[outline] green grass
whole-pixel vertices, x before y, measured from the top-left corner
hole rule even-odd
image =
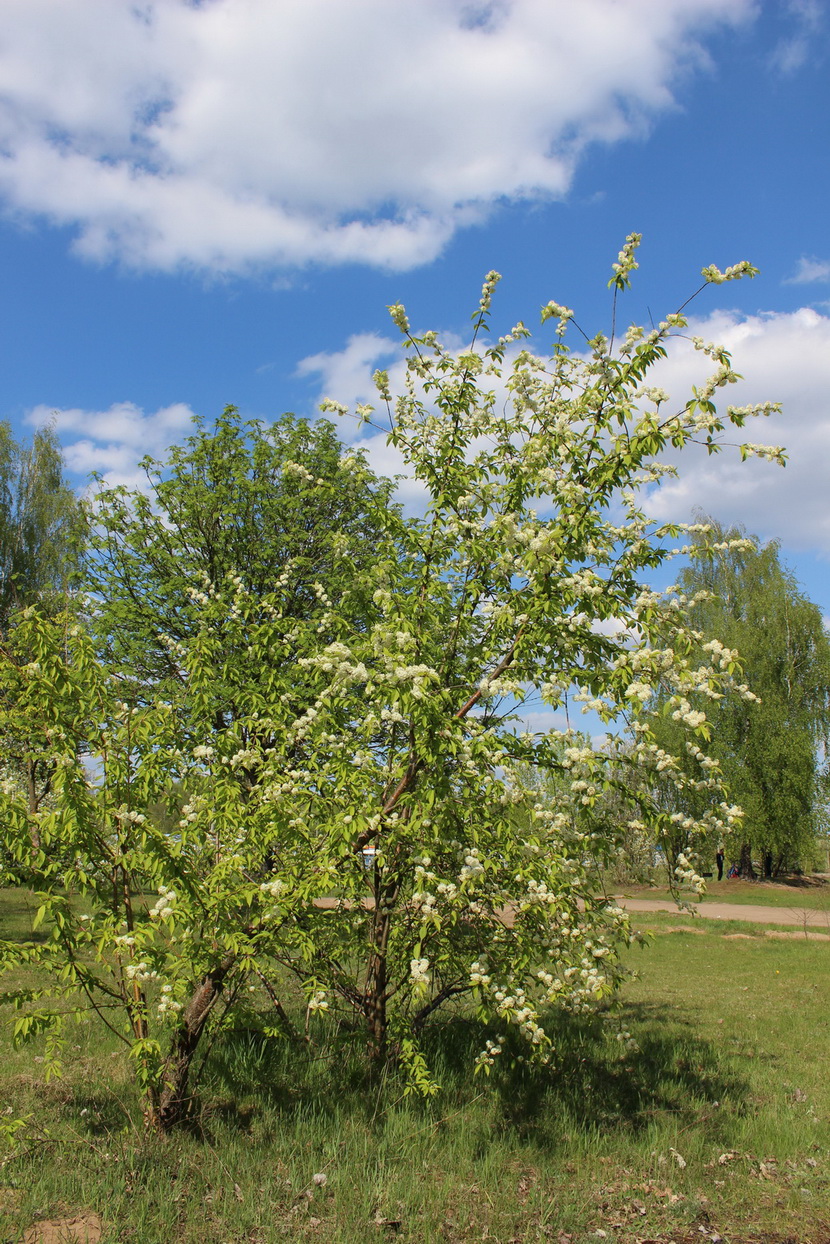
[[[356,1241],[562,1241],[639,1240],[703,1241],[699,1226],[733,1244],[750,1239],[825,1241],[830,1220],[830,1099],[826,1063],[830,1018],[830,946],[820,942],[771,940],[759,926],[648,913],[636,919],[655,934],[650,946],[630,952],[638,977],[625,988],[617,1020],[637,1039],[639,1050],[625,1050],[601,1022],[568,1020],[558,1024],[556,1063],[544,1072],[516,1066],[491,1080],[469,1080],[463,1069],[484,1039],[476,1024],[460,1022],[433,1031],[431,1055],[443,1093],[426,1104],[404,1099],[394,1074],[379,1084],[367,1079],[361,1062],[322,1028],[310,1053],[242,1030],[214,1047],[201,1088],[201,1111],[192,1128],[164,1140],[143,1137],[137,1100],[121,1056],[90,1022],[71,1034],[64,1079],[45,1083],[38,1047],[13,1052],[5,1036],[0,1047],[0,1101],[31,1117],[20,1150],[0,1168],[0,1241],[16,1241],[35,1221],[86,1214],[100,1216],[106,1241],[267,1244],[276,1240]],[[0,936],[24,935],[28,912],[20,892],[0,894]]]

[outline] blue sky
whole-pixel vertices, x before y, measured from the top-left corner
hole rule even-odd
[[[746,381],[729,401],[781,400],[786,413],[746,437],[788,446],[789,466],[693,458],[683,479],[654,499],[657,516],[687,518],[695,505],[781,544],[809,593],[829,615],[830,506],[826,502],[830,439],[830,15],[822,0],[327,0],[290,5],[267,0],[5,0],[0,49],[0,358],[0,414],[22,435],[53,417],[79,488],[92,468],[129,482],[139,457],[181,440],[193,411],[209,418],[230,402],[263,419],[290,409],[312,417],[322,395],[348,403],[366,397],[370,371],[395,357],[387,304],[403,301],[414,325],[463,338],[486,271],[503,273],[492,326],[503,333],[520,317],[533,326],[548,299],[567,303],[593,332],[607,326],[609,268],[627,232],[643,233],[639,271],[621,312],[626,320],[661,319],[697,287],[701,266],[749,259],[762,270],[757,280],[710,288],[694,307],[701,335],[726,340]],[[694,374],[681,351],[660,381],[680,395]],[[395,467],[381,443],[369,445],[378,467]]]

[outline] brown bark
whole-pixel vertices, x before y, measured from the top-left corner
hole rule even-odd
[[[373,944],[365,990],[365,1010],[369,1034],[369,1051],[374,1061],[385,1062],[388,1051],[387,996],[387,956],[390,922],[388,914],[380,912],[376,906],[373,924]]]
[[[237,956],[229,953],[220,964],[205,975],[183,1012],[166,1061],[154,1122],[160,1130],[167,1131],[184,1118],[190,1105],[189,1086],[189,1073],[194,1055],[211,1013],[222,992],[227,977],[234,965]]]
[[[40,851],[40,836],[34,819],[39,811],[40,805],[45,794],[48,793],[49,785],[48,777],[42,792],[38,790],[37,773],[37,761],[28,757],[25,761],[28,804],[30,816],[30,835],[32,846],[35,852]]]
[[[752,862],[752,857],[751,846],[748,842],[741,845],[739,869],[741,876],[750,879],[755,879],[756,874]]]
[[[392,921],[392,914],[400,894],[400,882],[392,876],[384,882],[377,867],[375,873],[374,911],[371,932],[371,948],[364,992],[363,1007],[367,1021],[369,1037],[369,1053],[374,1062],[383,1064],[389,1055],[387,1006],[389,995],[388,964],[388,952]]]

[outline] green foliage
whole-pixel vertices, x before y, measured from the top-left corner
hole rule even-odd
[[[10,652],[1,677],[27,686],[10,725],[28,731],[48,720],[56,775],[55,807],[32,813],[11,789],[0,792],[0,831],[41,892],[48,938],[35,952],[55,965],[56,979],[85,996],[135,1053],[152,1120],[168,1126],[185,1108],[192,1059],[203,1032],[243,1012],[249,985],[265,990],[283,1032],[302,1041],[282,1000],[280,981],[292,977],[304,997],[303,1035],[313,1042],[325,1024],[361,1037],[376,1065],[400,1056],[415,1091],[433,1093],[426,1032],[443,1008],[469,1005],[494,1036],[472,1062],[484,1070],[497,1060],[500,1037],[517,1045],[516,1058],[545,1064],[554,1054],[551,1015],[589,1012],[611,995],[624,974],[618,953],[631,940],[627,915],[596,893],[595,870],[615,857],[621,822],[664,836],[674,824],[661,799],[657,775],[707,798],[691,829],[718,834],[731,810],[706,763],[689,772],[654,742],[652,703],[659,687],[697,749],[708,728],[686,699],[706,685],[717,695],[732,682],[731,669],[694,666],[695,641],[676,604],[643,585],[679,528],[652,524],[637,503],[638,489],[661,476],[660,452],[701,438],[714,452],[725,424],[744,421],[747,412],[716,412],[713,397],[736,377],[724,352],[695,400],[671,414],[646,378],[685,319],[679,311],[650,331],[632,326],[619,345],[599,332],[584,357],[563,342],[574,313],[549,303],[542,318],[559,317],[549,358],[525,349],[523,324],[493,342],[486,339],[495,274],[489,274],[467,351],[449,351],[434,333],[412,336],[403,307],[390,308],[404,339],[407,379],[396,399],[384,374],[376,376],[396,449],[427,495],[424,515],[405,520],[357,453],[339,450],[331,432],[289,420],[273,429],[242,423],[232,409],[163,464],[148,464],[152,497],[103,492],[94,582],[95,644],[70,625],[29,614],[20,625],[21,652],[38,651],[36,672]],[[516,732],[516,704],[533,696],[555,714],[576,699],[638,741],[628,752],[593,746],[570,731]],[[533,807],[517,832],[516,808],[527,804],[520,776],[528,770],[558,773],[552,798]],[[99,765],[92,782],[76,758],[82,742]],[[176,819],[171,834],[156,810],[161,800]],[[68,870],[50,850],[59,842],[73,860]],[[628,239],[625,276],[632,270],[636,238]],[[152,907],[136,899],[149,888],[160,896]],[[66,888],[85,895],[86,911],[67,897]]]
[[[821,830],[826,784],[823,756],[830,724],[830,647],[819,608],[802,593],[792,573],[780,562],[778,543],[762,544],[739,528],[727,530],[708,517],[693,537],[692,564],[680,573],[679,586],[689,599],[686,614],[700,637],[699,650],[713,665],[739,668],[752,694],[728,693],[721,699],[702,702],[711,731],[709,753],[718,760],[732,795],[744,811],[743,829],[732,836],[734,846],[744,846],[744,858],[762,859],[770,853],[776,869],[811,865],[817,830]],[[663,738],[672,743],[671,716],[664,721]]]
[[[182,660],[177,645],[190,645],[203,628],[203,609],[212,594],[227,591],[238,580],[252,600],[263,602],[277,591],[284,616],[300,618],[322,615],[321,592],[336,600],[339,614],[359,626],[364,613],[363,576],[375,556],[380,530],[376,510],[389,507],[390,482],[377,479],[367,468],[360,450],[344,453],[330,423],[311,423],[288,414],[270,425],[242,419],[235,407],[227,407],[212,426],[194,418],[195,430],[183,446],[172,449],[165,461],[144,460],[146,491],[101,488],[93,502],[94,526],[87,571],[94,630],[110,664],[140,692],[176,698],[182,710]],[[224,648],[223,668],[215,689],[216,721],[225,724],[238,714],[248,683],[256,686],[264,670],[250,663],[250,655],[217,632],[217,645]],[[221,626],[214,609],[213,625]]]
[[[47,427],[35,433],[31,447],[14,441],[9,423],[0,422],[0,630],[4,630],[14,609],[37,600],[43,605],[64,593],[78,564],[84,531],[82,506],[64,480],[62,454],[53,430]]]
[[[41,610],[54,611],[67,608],[69,587],[79,566],[85,532],[84,508],[64,480],[61,450],[51,427],[36,432],[31,446],[15,442],[8,423],[0,422],[0,642],[9,637],[18,610],[35,602]],[[10,732],[0,729],[0,777],[23,791],[33,812],[51,791],[52,767],[45,753],[42,725],[33,722],[27,728]],[[20,653],[18,644],[16,658],[25,664],[34,657]]]

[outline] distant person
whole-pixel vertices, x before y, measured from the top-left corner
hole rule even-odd
[[[716,856],[717,870],[718,874],[717,878],[720,882],[723,878],[724,868],[724,849],[722,845],[717,848]]]

